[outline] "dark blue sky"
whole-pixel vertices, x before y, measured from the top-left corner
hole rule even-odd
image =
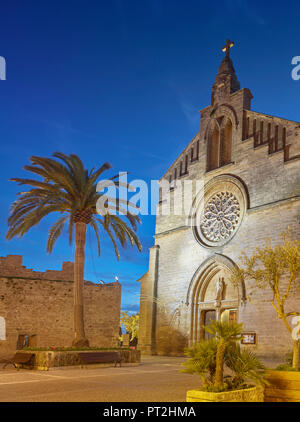
[[[206,2],[190,0],[170,0],[46,1],[14,1],[2,3],[0,18],[0,56],[5,57],[7,64],[7,81],[0,81],[1,185],[1,202],[0,255],[24,254],[24,265],[39,270],[60,269],[62,260],[73,260],[74,248],[69,248],[66,237],[60,238],[52,255],[47,255],[45,250],[48,227],[51,220],[45,220],[20,240],[8,242],[4,239],[9,206],[14,199],[19,186],[7,181],[11,177],[24,176],[23,166],[31,155],[49,156],[55,151],[79,154],[87,167],[98,166],[108,160],[113,166],[111,173],[128,170],[131,179],[158,180],[199,129],[199,109],[209,105],[211,90],[223,54],[221,48],[228,37],[236,42],[231,54],[241,86],[250,88],[254,97],[252,104],[254,110],[300,121],[300,82],[291,79],[291,58],[300,55],[300,5],[295,1],[276,3],[269,1],[222,1]],[[155,217],[145,216],[138,232],[145,250],[141,254],[129,248],[124,251],[118,264],[107,240],[102,255],[98,260],[94,239],[88,236],[85,279],[112,281],[117,274],[123,287],[122,309],[137,309],[139,285],[136,281],[148,269],[148,249],[153,243]]]

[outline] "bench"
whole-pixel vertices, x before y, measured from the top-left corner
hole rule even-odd
[[[121,367],[121,364],[122,360],[120,354],[117,352],[111,351],[107,351],[109,352],[99,352],[79,353],[79,355],[81,360],[83,364],[100,363],[114,363],[116,368],[118,362]]]
[[[3,359],[1,363],[5,363],[4,367],[3,365],[3,370],[8,364],[12,364],[15,368],[19,369],[18,364],[29,364],[29,363],[31,359],[34,354],[30,353],[27,353],[17,352],[12,358],[8,359]]]

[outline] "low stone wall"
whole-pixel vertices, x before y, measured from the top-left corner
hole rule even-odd
[[[10,255],[6,257],[0,257],[0,354],[13,353],[15,349],[23,348],[25,335],[28,341],[27,346],[32,348],[65,347],[71,347],[74,335],[74,264],[70,262],[63,262],[61,271],[49,270],[44,272],[34,271],[22,265],[22,256]],[[95,284],[86,280],[83,288],[85,333],[91,348],[118,348],[118,343],[120,319],[121,285],[117,282],[101,284]]]
[[[93,367],[104,367],[111,366],[111,363],[86,364],[82,364],[79,353],[93,353],[97,352],[101,353],[101,350],[94,350],[86,351],[88,350],[74,351],[40,351],[20,350],[17,352],[27,353],[31,353],[34,355],[28,364],[19,364],[18,367],[25,369],[47,370],[64,367],[78,367],[82,368]],[[141,352],[133,349],[123,350],[110,349],[104,351],[116,351],[120,354],[122,361],[122,365],[125,364],[139,365],[141,360]]]

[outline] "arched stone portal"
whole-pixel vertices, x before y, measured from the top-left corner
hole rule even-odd
[[[236,264],[231,260],[225,256],[220,254],[215,254],[206,260],[198,269],[195,273],[192,279],[188,290],[186,303],[190,308],[191,312],[190,333],[190,345],[205,337],[205,332],[203,327],[210,319],[221,320],[238,320],[238,313],[240,305],[245,303],[246,297],[245,286],[234,286],[230,280],[232,271]]]

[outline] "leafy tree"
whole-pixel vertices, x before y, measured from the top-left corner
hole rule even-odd
[[[244,252],[241,256],[241,265],[235,269],[232,278],[233,283],[239,283],[249,281],[248,285],[250,289],[250,299],[252,294],[252,290],[256,288],[272,291],[272,305],[278,316],[283,322],[287,330],[292,336],[293,327],[289,318],[293,316],[300,316],[300,312],[295,310],[291,311],[286,310],[287,301],[294,293],[299,295],[300,289],[300,241],[296,240],[291,240],[289,228],[282,235],[282,243],[272,247],[270,239],[267,239],[264,248],[257,248],[252,255],[248,257]],[[298,370],[299,368],[299,340],[293,339],[293,367]],[[250,282],[254,280],[254,285]]]
[[[10,179],[21,185],[26,185],[30,186],[29,190],[18,193],[18,197],[12,205],[8,222],[9,229],[6,236],[8,240],[16,236],[21,237],[40,222],[42,218],[52,213],[62,214],[50,229],[47,244],[47,252],[52,252],[55,242],[62,233],[66,223],[68,227],[69,241],[71,245],[73,238],[73,234],[75,230],[74,295],[74,338],[73,345],[77,347],[88,346],[88,341],[85,335],[83,308],[83,291],[86,235],[87,225],[91,226],[96,236],[98,247],[98,254],[100,255],[100,240],[103,232],[108,235],[114,247],[115,253],[119,260],[118,242],[124,248],[128,242],[141,250],[141,244],[135,232],[140,221],[138,216],[124,210],[120,205],[121,199],[115,207],[112,197],[106,200],[106,214],[102,216],[97,213],[96,204],[103,194],[97,192],[96,187],[97,180],[103,172],[111,167],[108,163],[104,163],[99,169],[92,168],[89,172],[84,166],[80,158],[75,154],[67,155],[58,152],[53,154],[54,159],[34,156],[30,157],[31,165],[25,165],[24,169],[40,177],[41,181],[29,178],[16,178]],[[108,179],[114,182],[116,188],[120,188],[119,174]],[[116,215],[119,210],[124,213],[130,225]]]
[[[134,315],[128,315],[128,311],[121,312],[121,316],[120,321],[121,325],[124,325],[127,333],[130,334],[130,341],[135,340],[133,339],[138,338],[139,326],[139,315],[138,313]]]

